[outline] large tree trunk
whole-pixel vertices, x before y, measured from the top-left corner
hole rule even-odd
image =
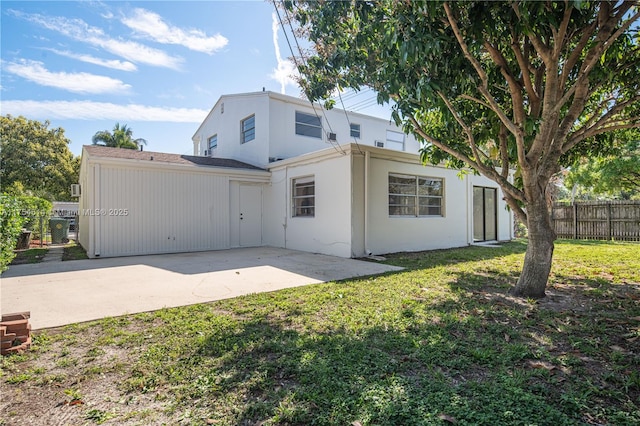
[[[549,212],[546,201],[542,195],[535,203],[530,203],[526,206],[528,225],[528,243],[523,266],[522,272],[515,287],[510,291],[514,296],[532,298],[541,298],[545,297],[545,291],[551,269],[554,247],[554,243],[556,236],[552,226]]]

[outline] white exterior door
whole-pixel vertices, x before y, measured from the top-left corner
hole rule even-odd
[[[262,243],[262,187],[257,185],[245,185],[241,184],[239,188],[239,245],[245,247],[260,246]]]

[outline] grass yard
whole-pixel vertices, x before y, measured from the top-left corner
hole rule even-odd
[[[70,242],[72,243],[67,244],[64,248],[62,259],[63,261],[76,260],[89,259],[84,248],[75,242]]]
[[[511,299],[506,293],[517,278],[526,244],[519,240],[498,248],[471,247],[459,249],[388,256],[388,262],[408,269],[380,276],[317,285],[70,326],[36,333],[33,351],[2,359],[0,415],[6,425],[38,424],[197,425],[565,425],[593,424],[640,425],[640,244],[558,241],[548,297],[541,301]]]
[[[19,250],[15,251],[16,255],[10,264],[12,265],[29,264],[41,262],[48,250],[48,248],[30,248],[32,249]]]

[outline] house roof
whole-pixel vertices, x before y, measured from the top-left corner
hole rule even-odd
[[[86,145],[82,147],[90,156],[101,157],[160,162],[174,164],[179,164],[201,166],[256,170],[264,171],[264,169],[242,162],[233,159],[205,157],[166,153],[119,148],[115,148],[95,145]]]

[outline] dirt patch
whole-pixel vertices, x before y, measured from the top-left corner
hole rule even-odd
[[[30,352],[18,356],[28,359],[24,362],[12,362],[11,357],[2,358],[2,398],[0,402],[0,425],[43,425],[56,424],[95,425],[116,418],[119,425],[137,425],[180,424],[166,411],[169,403],[162,390],[157,389],[152,392],[127,392],[124,385],[131,376],[139,351],[145,350],[144,344],[133,348],[117,337],[110,344],[95,344],[104,339],[102,327],[96,324],[90,327],[84,326],[78,330],[59,328],[32,333],[36,340],[37,361],[30,359]],[[139,327],[134,325],[130,332]]]

